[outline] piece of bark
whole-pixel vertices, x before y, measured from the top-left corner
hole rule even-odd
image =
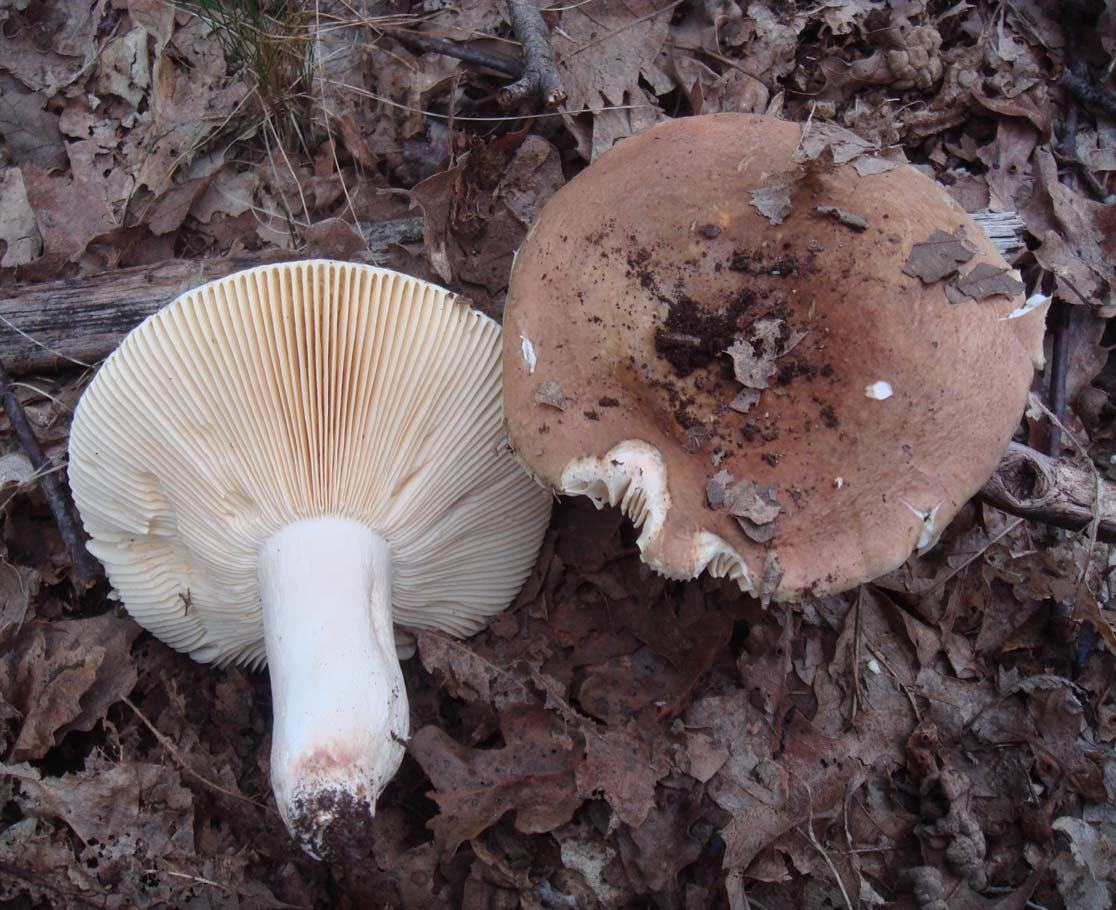
[[[54,369],[68,365],[92,365],[109,354],[130,330],[179,295],[199,285],[243,269],[272,262],[306,258],[298,253],[272,253],[222,259],[174,260],[156,265],[114,270],[87,277],[0,288],[0,357],[11,375]],[[422,219],[410,217],[375,223],[360,223],[360,229],[372,253],[384,253],[394,244],[422,241]]]
[[[1094,505],[1099,516],[1098,540],[1116,543],[1116,484],[1103,478],[1098,479],[1093,472],[1068,460],[1052,458],[1026,446],[1012,443],[994,474],[981,490],[980,495],[984,500],[1008,513],[1074,531],[1086,530],[1094,516]]]

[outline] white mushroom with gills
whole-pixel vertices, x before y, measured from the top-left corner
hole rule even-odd
[[[314,857],[340,859],[362,848],[377,798],[401,762],[409,728],[408,705],[397,649],[407,652],[409,638],[393,624],[470,635],[510,603],[532,567],[549,516],[549,497],[522,473],[507,449],[502,422],[498,325],[440,288],[389,270],[321,260],[252,268],[189,291],[135,329],[104,365],[79,403],[71,430],[69,479],[94,553],[131,615],[164,642],[202,662],[269,667],[274,707],[271,774],[280,813],[299,844]]]
[[[761,115],[721,114],[674,119],[619,143],[556,193],[545,205],[515,260],[505,315],[504,389],[509,438],[524,466],[558,493],[588,495],[598,506],[619,505],[638,527],[642,559],[667,577],[727,576],[761,599],[790,600],[844,590],[898,567],[916,547],[928,545],[992,473],[1019,423],[1035,367],[1041,363],[1044,307],[1020,312],[1022,286],[981,230],[940,186],[909,166],[864,155],[865,141],[829,124],[800,125]]]

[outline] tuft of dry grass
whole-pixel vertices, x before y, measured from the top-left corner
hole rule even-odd
[[[235,67],[252,89],[264,116],[285,143],[300,135],[311,113],[313,68],[313,13],[297,0],[176,0],[179,6],[204,20],[211,27],[231,66]]]

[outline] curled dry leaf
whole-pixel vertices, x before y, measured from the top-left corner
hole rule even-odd
[[[0,243],[5,249],[0,261],[0,267],[5,268],[18,266],[31,262],[40,255],[42,248],[42,238],[37,225],[35,214],[30,205],[21,172],[17,167],[7,168],[0,180]]]
[[[765,606],[769,604],[772,595],[783,578],[783,569],[776,550],[769,550],[766,555],[761,585],[761,601]]]
[[[894,156],[879,156],[877,146],[848,129],[827,121],[812,120],[803,131],[802,139],[791,160],[807,169],[837,167],[851,163],[861,176],[888,171],[904,163],[906,159],[901,154]]]
[[[431,795],[442,812],[429,823],[439,843],[448,853],[494,824],[505,812],[516,811],[515,828],[524,833],[548,832],[569,821],[582,801],[576,792],[574,741],[562,720],[538,704],[511,705],[500,717],[501,729],[508,746],[499,749],[473,750],[456,742],[440,728],[427,725],[414,734],[407,748],[437,788]]]
[[[653,810],[639,826],[633,826],[618,832],[617,841],[621,863],[635,893],[660,894],[671,888],[682,869],[697,860],[701,854],[703,846],[701,819],[704,811],[700,788],[689,790],[663,789]]]
[[[774,488],[769,485],[758,485],[747,479],[733,484],[733,475],[724,469],[714,475],[707,483],[706,492],[710,508],[726,510],[736,518],[746,533],[758,542],[767,542],[775,535],[775,520],[781,510],[776,501]]]
[[[1079,818],[1065,816],[1054,820],[1052,828],[1061,832],[1070,840],[1068,849],[1061,851],[1054,861],[1053,866],[1059,889],[1067,905],[1079,910],[1110,910],[1112,903],[1110,887],[1112,876],[1112,845],[1110,839],[1116,832],[1116,826],[1112,823],[1094,826]]]
[[[416,636],[421,661],[427,671],[436,674],[442,684],[453,697],[469,702],[479,701],[484,704],[490,704],[499,710],[517,703],[529,703],[534,697],[517,675],[484,658],[462,642],[436,631],[418,630]]]
[[[10,625],[0,629],[0,697],[18,710],[24,719],[8,757],[12,762],[40,758],[70,730],[89,730],[104,717],[109,707],[132,690],[138,676],[130,655],[130,647],[140,630],[135,623],[109,613],[96,618],[49,623],[31,622],[20,626]]]
[[[561,13],[558,25],[550,35],[563,85],[568,93],[565,109],[570,112],[588,111],[594,115],[590,133],[577,129],[572,116],[567,120],[578,140],[578,151],[588,160],[594,159],[620,139],[651,126],[657,115],[644,100],[652,97],[644,86],[656,93],[668,92],[673,84],[669,74],[660,64],[660,55],[670,33],[670,17],[662,15],[661,5],[654,0],[628,0],[622,5],[596,4],[567,4]],[[616,105],[635,105],[629,109],[615,110]]]
[[[95,761],[94,766],[85,771],[46,778],[27,764],[3,766],[3,772],[18,780],[24,795],[20,801],[25,811],[40,817],[53,817],[64,821],[85,845],[105,845],[107,849],[134,849],[140,840],[153,855],[161,855],[173,849],[193,853],[193,800],[190,792],[182,788],[178,773],[170,767],[138,762],[123,762],[99,766]]]
[[[656,751],[651,743],[641,740],[634,730],[610,729],[602,734],[590,729],[588,724],[584,724],[585,760],[578,763],[576,774],[578,794],[585,798],[592,798],[599,794],[605,797],[623,823],[638,829],[645,822],[655,802],[656,783],[669,772],[669,764]]]
[[[694,424],[686,428],[683,444],[684,449],[691,453],[695,453],[701,450],[712,437],[712,431],[707,427],[701,424]]]
[[[782,319],[772,318],[764,318],[753,321],[751,328],[751,334],[754,341],[763,351],[778,351],[779,356],[782,352],[778,347],[779,338],[784,329],[785,323]]]
[[[244,863],[233,857],[218,858],[202,856],[195,842],[195,804],[193,794],[183,786],[179,772],[169,765],[142,761],[109,761],[95,753],[86,759],[86,769],[56,776],[45,774],[27,764],[0,765],[0,775],[6,776],[23,819],[0,835],[0,865],[6,874],[0,874],[0,897],[14,897],[27,888],[41,896],[45,905],[62,908],[98,906],[107,910],[154,910],[161,907],[199,904],[200,894],[188,899],[190,887],[203,888],[213,898],[200,905],[222,910],[238,907],[288,907],[259,883],[244,881]]]
[[[760,391],[746,387],[740,390],[740,391],[729,405],[731,409],[739,413],[747,413],[759,402],[760,396]]]

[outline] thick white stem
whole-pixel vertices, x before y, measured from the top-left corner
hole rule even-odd
[[[401,762],[408,729],[408,705],[392,629],[391,604],[392,568],[390,549],[385,540],[358,522],[337,517],[302,520],[284,528],[263,546],[258,565],[266,645],[273,699],[272,783],[279,809],[290,831],[306,852],[320,858],[339,858],[368,836],[376,799]]]

